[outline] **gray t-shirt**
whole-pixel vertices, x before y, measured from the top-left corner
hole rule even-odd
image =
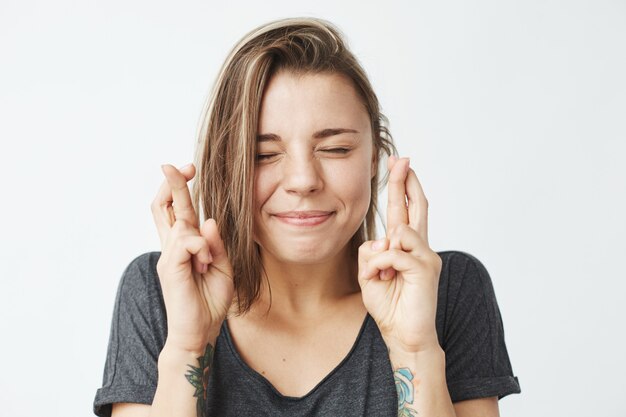
[[[384,341],[374,320],[367,314],[351,351],[328,375],[303,397],[283,396],[260,374],[247,365],[238,354],[230,335],[226,319],[216,342],[207,395],[208,416],[228,417],[233,416],[356,416],[397,417],[397,396],[392,368]],[[490,277],[484,266],[472,255],[458,251],[438,252],[443,261],[439,285],[436,325],[439,342],[445,352],[447,385],[453,402],[469,399],[496,396],[501,398],[509,394],[521,392],[517,377],[513,374],[505,343],[503,325]],[[113,402],[152,403],[157,384],[157,360],[167,338],[166,313],[156,266],[161,252],[149,252],[139,256],[130,263],[124,272],[118,288],[114,309],[102,388],[98,389],[93,404],[94,413],[100,416],[110,416]]]

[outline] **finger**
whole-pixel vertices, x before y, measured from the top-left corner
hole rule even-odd
[[[171,191],[171,205],[173,208],[174,218],[184,220],[196,227],[198,227],[198,219],[195,212],[187,183],[188,180],[178,169],[171,165],[167,164],[161,166]],[[195,174],[195,166],[193,169]]]
[[[391,248],[394,243],[396,246],[392,248],[400,248],[400,244],[384,237],[375,241],[367,241],[363,243],[359,249],[359,255],[358,259],[359,269],[365,268],[368,260],[375,254]],[[389,268],[380,272],[380,278],[383,280],[389,280],[395,276],[396,271],[391,268]]]
[[[389,241],[384,237],[380,239],[373,241],[367,241],[362,244],[359,248],[358,253],[358,265],[360,269],[366,265],[368,260],[375,254],[388,249]]]
[[[205,274],[208,270],[208,266],[213,260],[211,255],[209,246],[207,241],[206,248],[207,253],[208,251],[208,257],[204,252],[202,257],[192,253],[191,262],[194,270],[199,274]],[[179,219],[175,221],[173,229],[177,228],[179,226],[184,225],[182,233],[187,233],[194,236],[201,236],[200,232],[195,226],[190,224],[184,220]]]
[[[404,224],[401,224],[391,231],[389,242],[389,248],[401,250],[409,253],[418,258],[428,258],[433,253],[428,244],[415,230],[408,225]],[[396,271],[391,268],[388,268],[381,272],[381,279],[385,280],[392,279],[395,275]]]
[[[390,155],[387,160],[387,166],[389,171],[391,170],[399,158],[394,155]]]
[[[408,203],[408,208],[409,224],[412,229],[416,231],[428,246],[428,202],[426,198],[421,185],[415,173],[412,169],[409,169],[406,181],[406,187]]]
[[[390,244],[389,240],[384,237],[380,239],[375,241],[367,241],[362,244],[359,248],[359,254],[358,259],[359,271],[360,271],[366,268],[367,262],[372,256],[388,249]],[[387,270],[381,271],[380,275],[381,279],[389,279],[395,275],[395,272],[392,268]]]
[[[398,249],[410,253],[414,256],[419,257],[426,257],[431,255],[432,251],[422,236],[409,225],[400,225],[390,232],[389,247],[391,249]]]
[[[387,168],[390,169],[388,188],[387,225],[387,233],[399,224],[408,224],[408,215],[406,201],[406,194],[405,183],[409,162],[408,158],[399,158],[394,164],[393,159]]]
[[[151,205],[151,209],[160,240],[163,246],[170,229],[173,225],[175,220],[172,205],[173,200],[170,186],[169,185],[167,179],[164,179]],[[195,169],[192,164],[182,168],[179,170],[185,177],[188,182],[195,174]]]
[[[189,236],[197,236],[202,237],[200,231],[192,225],[184,220],[176,220],[168,236],[168,248],[182,237]],[[212,256],[210,252],[210,248],[208,242],[206,244],[206,253],[203,253],[202,257],[198,258],[195,253],[192,253],[192,262],[199,272],[202,266],[212,262]]]
[[[211,264],[224,273],[233,278],[232,275],[230,263],[224,243],[221,237],[216,223],[214,219],[210,218],[205,221],[202,226],[200,232],[205,241],[207,242],[212,259]]]
[[[168,253],[168,260],[172,267],[179,267],[184,266],[189,263],[192,258],[197,258],[201,264],[209,264],[212,260],[208,244],[205,238],[199,235],[187,234],[189,235],[184,235],[170,236],[172,237],[168,242],[167,255]]]
[[[395,249],[389,249],[372,256],[362,270],[359,271],[359,280],[366,281],[380,276],[381,271],[388,269],[392,269],[399,272],[404,272],[416,268],[419,260],[408,253]],[[380,278],[384,280],[389,278],[383,277]]]

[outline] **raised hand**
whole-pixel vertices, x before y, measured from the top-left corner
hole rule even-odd
[[[388,188],[387,236],[377,241],[368,241],[362,244],[359,251],[359,282],[365,307],[376,322],[387,345],[405,352],[417,352],[439,347],[435,325],[438,283],[442,265],[441,259],[437,253],[430,249],[428,242],[427,221],[428,203],[415,173],[409,166],[409,160],[405,158],[398,159],[392,156],[387,165],[390,172]]]
[[[191,164],[179,170],[171,165],[163,165],[162,169],[166,179],[161,186],[151,206],[154,219],[160,239],[162,250],[157,266],[167,313],[168,333],[166,344],[176,349],[190,351],[203,351],[209,341],[214,341],[219,333],[219,329],[230,307],[234,292],[232,268],[214,219],[208,219],[199,229],[198,218],[193,207],[187,183],[195,174],[195,167]]]

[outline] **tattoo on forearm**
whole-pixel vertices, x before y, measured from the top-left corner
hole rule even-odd
[[[206,416],[206,404],[208,383],[213,356],[214,347],[210,344],[207,344],[204,355],[197,358],[199,364],[198,368],[192,365],[188,365],[191,369],[184,375],[195,389],[194,397],[197,397],[197,416],[202,417]]]
[[[412,382],[413,376],[409,368],[405,367],[406,368],[400,368],[394,371],[394,377],[398,400],[398,417],[413,417],[418,414],[416,410],[408,407],[409,405],[413,404],[414,398],[414,387]]]

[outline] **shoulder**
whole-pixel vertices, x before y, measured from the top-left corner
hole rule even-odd
[[[443,264],[442,270],[445,268],[454,270],[454,272],[458,272],[458,269],[465,269],[469,266],[480,269],[485,269],[481,261],[470,253],[458,250],[447,250],[445,251],[439,251],[435,252],[442,258]]]
[[[493,293],[493,286],[491,278],[487,269],[479,259],[471,254],[463,251],[455,250],[449,250],[447,251],[438,251],[437,253],[442,260],[442,268],[440,276],[440,286],[455,288],[459,289],[463,287],[465,291],[479,291],[485,293]]]
[[[125,273],[138,274],[145,276],[153,274],[156,274],[156,265],[160,256],[161,252],[152,251],[140,254],[130,261],[126,268]]]
[[[166,322],[166,310],[159,278],[156,269],[156,265],[160,256],[160,252],[146,252],[133,258],[126,267],[119,282],[114,311],[114,326],[130,340],[142,339],[134,333],[149,334],[157,333],[159,343],[164,343]],[[141,341],[138,346],[145,342]]]
[[[500,320],[496,297],[490,275],[481,261],[476,257],[464,251],[452,250],[437,252],[442,259],[442,267],[438,289],[437,318],[437,328],[442,346],[448,346],[448,342],[452,334],[459,329],[466,331],[477,326],[497,326]]]
[[[146,252],[139,255],[132,259],[125,268],[119,283],[118,290],[118,298],[134,298],[148,296],[153,297],[159,295],[161,291],[160,283],[156,269],[156,265],[161,253],[152,251],[154,252]]]
[[[443,251],[438,253],[443,260],[438,293],[437,328],[440,344],[445,353],[446,363],[446,378],[452,402],[478,398],[496,397],[501,398],[509,394],[521,392],[517,378],[513,373],[504,337],[504,327],[490,275],[481,261],[476,257],[466,252],[458,251]]]

